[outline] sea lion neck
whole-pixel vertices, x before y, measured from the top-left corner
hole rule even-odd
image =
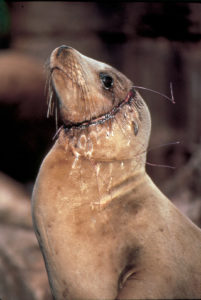
[[[79,206],[91,206],[93,208],[103,207],[117,198],[121,197],[141,185],[143,185],[143,181],[145,177],[145,171],[144,162],[145,158],[143,153],[143,160],[140,155],[132,159],[120,160],[101,161],[96,159],[92,159],[88,157],[81,155],[69,145],[68,146],[61,140],[66,138],[64,131],[54,146],[43,162],[42,169],[48,169],[49,174],[44,174],[50,178],[54,178],[57,186],[69,186],[68,191],[68,198],[73,200],[69,202],[69,207],[74,205]],[[90,185],[86,185],[86,182],[90,182]],[[73,195],[71,198],[71,188]],[[82,200],[80,200],[80,195],[82,195]]]

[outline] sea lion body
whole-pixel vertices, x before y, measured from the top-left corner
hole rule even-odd
[[[42,163],[36,182],[33,195],[32,206],[34,226],[44,258],[53,295],[57,300],[76,299],[152,299],[201,298],[201,230],[178,211],[174,205],[158,190],[145,171],[146,152],[151,126],[149,111],[141,96],[132,89],[132,82],[114,68],[86,57],[70,47],[63,46],[54,50],[51,56],[50,65],[53,90],[57,96],[59,108],[65,125],[60,131],[56,142]]]

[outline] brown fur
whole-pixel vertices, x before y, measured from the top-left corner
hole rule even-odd
[[[53,91],[59,99],[60,111],[64,123],[69,127],[60,131],[57,141],[43,162],[38,175],[33,195],[33,219],[37,235],[46,263],[50,283],[54,297],[58,300],[71,299],[152,299],[201,298],[201,231],[184,216],[175,207],[158,189],[145,172],[145,160],[151,125],[149,111],[141,96],[137,92],[132,101],[121,106],[113,117],[101,123],[97,121],[103,114],[111,112],[114,106],[118,106],[121,101],[126,98],[132,86],[132,82],[114,68],[86,57],[70,47],[61,47],[54,50],[51,56],[50,65]],[[114,86],[109,90],[104,88],[99,76],[99,72],[105,72],[114,78]],[[88,125],[83,122],[94,119],[94,124]]]

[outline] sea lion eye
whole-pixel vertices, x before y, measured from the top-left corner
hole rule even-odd
[[[104,86],[104,88],[109,89],[113,86],[113,78],[109,75],[104,73],[100,73],[100,78]]]

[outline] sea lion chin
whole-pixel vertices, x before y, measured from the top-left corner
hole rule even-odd
[[[50,95],[48,115],[59,109],[63,124],[54,145],[43,161],[34,188],[32,202],[32,211],[34,227],[44,258],[52,293],[56,300],[79,299],[187,299],[201,298],[201,231],[184,216],[176,208],[157,188],[146,173],[145,168],[146,152],[150,133],[151,123],[148,108],[139,94],[133,89],[133,83],[118,71],[110,66],[87,57],[67,46],[61,46],[53,51],[50,60]]]

